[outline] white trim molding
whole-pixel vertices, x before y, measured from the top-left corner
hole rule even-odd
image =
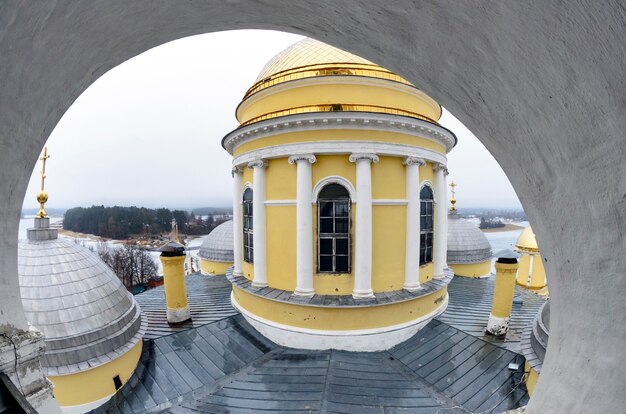
[[[267,338],[280,345],[292,348],[318,350],[334,349],[358,352],[373,352],[387,350],[413,336],[433,319],[445,311],[448,304],[448,294],[446,293],[445,299],[437,309],[425,315],[408,322],[389,326],[370,329],[356,330],[319,330],[296,327],[275,322],[256,315],[242,307],[236,300],[231,291],[231,303],[257,331]]]
[[[406,206],[407,204],[407,200],[405,199],[373,199],[372,201],[372,205],[377,206]]]
[[[265,202],[265,206],[295,206],[298,202],[294,199],[277,199],[275,200],[266,200]]]
[[[358,140],[325,140],[320,141],[293,143],[288,143],[260,148],[237,156],[233,161],[233,165],[245,165],[260,158],[265,159],[286,158],[299,153],[314,153],[318,156],[323,155],[351,154],[364,153],[376,154],[379,156],[388,156],[405,158],[410,157],[420,158],[432,163],[439,163],[444,164],[447,158],[442,154],[435,151],[411,145],[376,141]]]
[[[356,192],[354,187],[351,182],[347,179],[343,177],[339,176],[327,176],[317,182],[314,186],[312,194],[312,203],[317,203],[319,194],[323,187],[329,184],[339,184],[345,187],[349,193],[350,199],[353,204],[356,202]]]
[[[430,122],[406,116],[366,112],[340,111],[342,112],[316,112],[283,116],[253,123],[238,128],[226,135],[222,140],[222,146],[232,155],[235,148],[245,143],[270,136],[287,133],[315,130],[366,130],[387,131],[405,134],[427,139],[443,146],[448,153],[457,143],[457,138],[452,132],[445,128]]]

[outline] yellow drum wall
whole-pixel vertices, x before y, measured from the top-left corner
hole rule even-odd
[[[297,196],[296,192],[297,184],[297,168],[296,164],[289,164],[288,158],[277,158],[268,160],[268,166],[265,171],[266,175],[266,200],[295,200]]]
[[[201,269],[202,273],[212,275],[225,275],[227,269],[233,265],[233,263],[212,261],[204,259],[201,259]]]
[[[287,206],[266,206],[266,216],[267,228],[266,232],[267,248],[267,279],[270,287],[290,291],[294,291],[296,287],[296,205],[291,205]],[[291,167],[296,168],[292,164]]]
[[[403,158],[398,157],[380,156],[378,164],[372,164],[371,170],[372,176],[372,199],[406,199],[406,168],[403,164]]]
[[[469,277],[472,278],[481,277],[486,275],[490,273],[491,269],[491,262],[492,261],[488,260],[480,263],[468,264],[448,264],[453,270],[455,276]]]
[[[406,216],[406,206],[404,206],[373,205],[372,242],[372,288],[374,292],[380,292],[398,290],[403,288],[405,276]]]
[[[396,325],[414,320],[432,312],[442,305],[447,292],[446,288],[414,300],[394,304],[370,307],[348,308],[336,308],[303,306],[269,300],[248,293],[233,285],[233,294],[239,305],[253,314],[277,323],[301,328],[327,331],[332,330],[356,330],[377,328]]]
[[[405,110],[423,115],[435,121],[439,116],[439,109],[426,102],[416,94],[412,94],[394,89],[371,85],[367,85],[367,81],[365,77],[363,84],[328,84],[304,86],[277,91],[273,93],[264,93],[262,98],[254,97],[247,102],[243,102],[237,111],[237,118],[240,123],[244,123],[253,118],[272,112],[290,109],[304,106],[325,104],[364,105],[371,105]]]
[[[110,362],[92,369],[69,375],[57,376],[51,376],[47,378],[54,384],[54,396],[61,406],[70,406],[81,405],[91,403],[111,395],[116,392],[113,379],[117,374],[125,385],[132,375],[140,358],[142,349],[142,343],[141,339],[137,344],[122,356]]]
[[[546,276],[542,258],[540,255],[535,255],[533,262],[533,270],[531,282],[530,288],[537,289],[544,287],[546,284]]]
[[[314,131],[304,131],[285,133],[280,133],[263,138],[256,139],[242,144],[236,147],[233,152],[233,156],[238,156],[257,149],[274,146],[279,146],[285,144],[294,143],[328,141],[367,141],[410,145],[434,151],[445,156],[446,151],[443,145],[431,140],[397,132],[370,130],[332,129],[325,129]]]

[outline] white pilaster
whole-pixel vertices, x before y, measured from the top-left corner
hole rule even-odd
[[[349,160],[356,163],[356,204],[355,247],[355,280],[352,294],[354,298],[368,298],[374,296],[371,286],[372,260],[372,200],[371,177],[371,162],[377,163],[379,159],[375,154],[362,154],[356,153],[349,156]]]
[[[406,217],[406,241],[405,264],[405,277],[404,290],[413,291],[420,289],[419,276],[420,238],[420,186],[419,167],[425,165],[424,159],[409,157],[402,163],[406,166],[406,196],[407,200]]]
[[[233,241],[234,245],[233,247],[234,265],[233,274],[236,276],[243,276],[243,271],[242,267],[243,259],[243,230],[242,197],[242,179],[243,173],[241,169],[237,167],[232,168],[233,182]]]
[[[527,288],[530,287],[530,286],[532,282],[532,277],[534,262],[534,256],[535,255],[531,254],[529,256],[529,263],[527,281]]]
[[[293,294],[310,297],[315,294],[313,282],[313,247],[312,204],[312,165],[316,160],[315,156],[311,154],[290,156],[288,160],[290,164],[296,164],[297,168],[297,239],[296,245],[297,249],[297,286]]]
[[[257,160],[249,163],[248,168],[253,168],[253,248],[254,276],[252,285],[256,287],[265,287],[268,285],[267,280],[266,246],[266,237],[265,190],[266,185],[265,181],[265,170],[267,163],[263,160]]]
[[[434,267],[433,278],[441,280],[444,276],[444,270],[446,258],[447,242],[446,226],[447,222],[446,190],[445,183],[445,166],[442,164],[433,164],[433,169],[435,172],[435,206],[434,210],[435,215],[434,238],[433,242],[434,246],[434,258],[433,256]]]

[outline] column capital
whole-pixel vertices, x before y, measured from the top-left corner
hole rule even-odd
[[[403,161],[403,165],[407,166],[414,165],[423,166],[426,164],[425,160],[420,158],[414,157],[408,157]]]
[[[448,170],[446,165],[442,163],[433,163],[432,165],[433,171],[435,171],[442,170],[446,176],[448,174]]]
[[[247,167],[251,169],[256,168],[266,168],[268,165],[267,161],[262,159],[258,159],[250,162],[247,165]]]
[[[352,153],[349,157],[349,161],[352,162],[356,162],[360,160],[368,160],[372,163],[377,163],[379,162],[379,158],[376,154],[368,153]]]
[[[291,155],[288,159],[289,164],[293,164],[298,162],[296,161],[306,161],[312,164],[316,162],[316,158],[315,155],[311,154],[300,154],[296,155]]]
[[[241,174],[243,173],[243,169],[239,166],[233,166],[231,170],[231,175],[234,177],[235,174]]]

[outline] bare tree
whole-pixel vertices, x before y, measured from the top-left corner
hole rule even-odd
[[[124,244],[122,248],[113,248],[105,242],[101,242],[98,246],[98,253],[103,261],[110,267],[128,290],[135,286],[146,283],[151,276],[156,275],[157,267],[149,252],[135,244],[129,243]]]

